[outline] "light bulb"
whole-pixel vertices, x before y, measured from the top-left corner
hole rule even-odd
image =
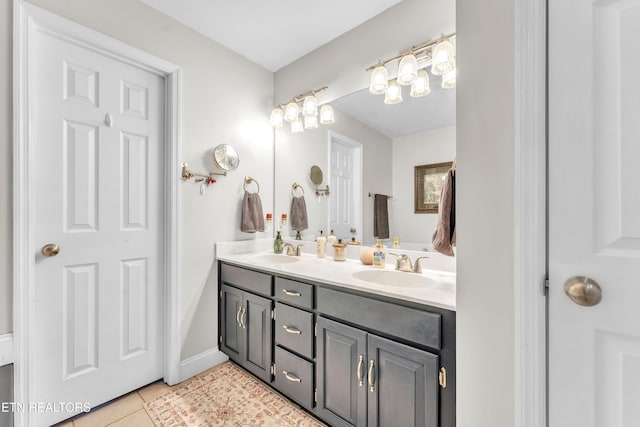
[[[335,122],[335,118],[334,113],[332,106],[328,104],[323,104],[320,110],[320,123],[325,124],[331,124]]]
[[[398,73],[397,80],[400,85],[410,85],[417,76],[418,66],[416,57],[412,54],[403,56],[400,62],[398,68]]]
[[[443,40],[434,46],[432,52],[432,66],[431,70],[433,75],[441,75],[451,71],[455,67],[454,60],[454,50],[452,44],[447,40]]]
[[[294,133],[299,133],[304,132],[304,129],[303,124],[299,117],[298,117],[292,122],[291,123],[291,132]]]
[[[309,95],[304,98],[302,110],[304,116],[316,116],[318,113],[317,109],[318,105],[316,97],[312,95]]]
[[[304,128],[307,129],[314,129],[318,128],[318,120],[316,115],[311,115],[313,116],[304,116]]]
[[[292,101],[293,102],[288,103],[285,109],[284,114],[284,120],[288,121],[289,122],[294,122],[298,117],[299,112],[299,108],[297,103]]]
[[[372,73],[370,85],[369,92],[376,95],[384,93],[388,86],[388,72],[384,65],[380,65],[375,68]]]
[[[278,107],[277,107],[272,110],[270,117],[270,125],[275,128],[281,128],[283,125],[284,114],[282,109]]]
[[[456,87],[456,73],[457,69],[455,67],[454,69],[442,75],[442,84],[441,84],[444,89],[451,89]]]
[[[387,89],[385,93],[385,97],[384,102],[386,104],[396,104],[402,102],[402,88],[395,79],[390,81]]]
[[[419,97],[429,95],[430,91],[429,83],[430,85],[428,73],[424,70],[419,70],[415,79],[411,86],[410,95],[412,97]]]

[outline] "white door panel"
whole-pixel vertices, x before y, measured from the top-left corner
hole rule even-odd
[[[640,299],[640,198],[638,192],[640,172],[636,162],[640,157],[640,88],[637,83],[640,67],[640,0],[593,1],[589,0],[549,2],[549,183],[549,258],[550,280],[549,323],[549,406],[551,427],[626,427],[637,426],[640,420],[640,314],[637,303]],[[598,305],[586,307],[575,304],[564,294],[563,283],[571,276],[589,276],[602,286],[602,300]]]
[[[356,239],[361,241],[362,231],[362,212],[361,201],[362,197],[361,168],[361,154],[362,148],[361,144],[350,141],[343,137],[332,135],[330,146],[330,229],[334,230],[334,234],[338,237],[347,240],[351,237],[351,229],[356,228]]]
[[[40,402],[87,402],[95,406],[162,377],[163,281],[160,264],[163,254],[163,179],[161,173],[164,156],[164,80],[158,76],[43,33],[34,38],[34,140],[36,241],[38,245],[54,243],[60,246],[61,252],[52,258],[37,254],[33,304],[34,322],[33,398]],[[74,415],[67,413],[35,413],[36,425],[46,425]]]

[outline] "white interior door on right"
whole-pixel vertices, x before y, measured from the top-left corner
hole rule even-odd
[[[331,134],[330,153],[330,228],[338,238],[343,238],[346,242],[352,236],[361,242],[362,238],[362,186],[361,179],[362,145],[356,142],[335,134]]]
[[[640,0],[564,0],[549,2],[549,366],[549,427],[640,427],[640,83]]]

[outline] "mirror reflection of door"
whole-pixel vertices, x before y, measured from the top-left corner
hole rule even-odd
[[[329,202],[330,208],[330,220],[329,229],[333,230],[337,238],[341,238],[346,241],[353,237],[358,241],[362,241],[362,156],[363,144],[330,131],[330,169],[329,173],[331,190]],[[351,233],[351,229],[356,229],[355,235]]]

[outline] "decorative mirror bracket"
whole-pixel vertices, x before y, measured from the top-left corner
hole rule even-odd
[[[206,187],[216,182],[213,176],[226,176],[228,172],[211,172],[207,174],[191,171],[187,168],[188,164],[186,163],[181,163],[182,170],[181,177],[183,181],[187,181],[193,177],[195,182],[200,184],[200,192],[203,196],[206,191]]]
[[[315,193],[317,197],[324,196],[329,196],[330,194],[329,186],[328,185],[324,188],[320,188],[316,187]]]

